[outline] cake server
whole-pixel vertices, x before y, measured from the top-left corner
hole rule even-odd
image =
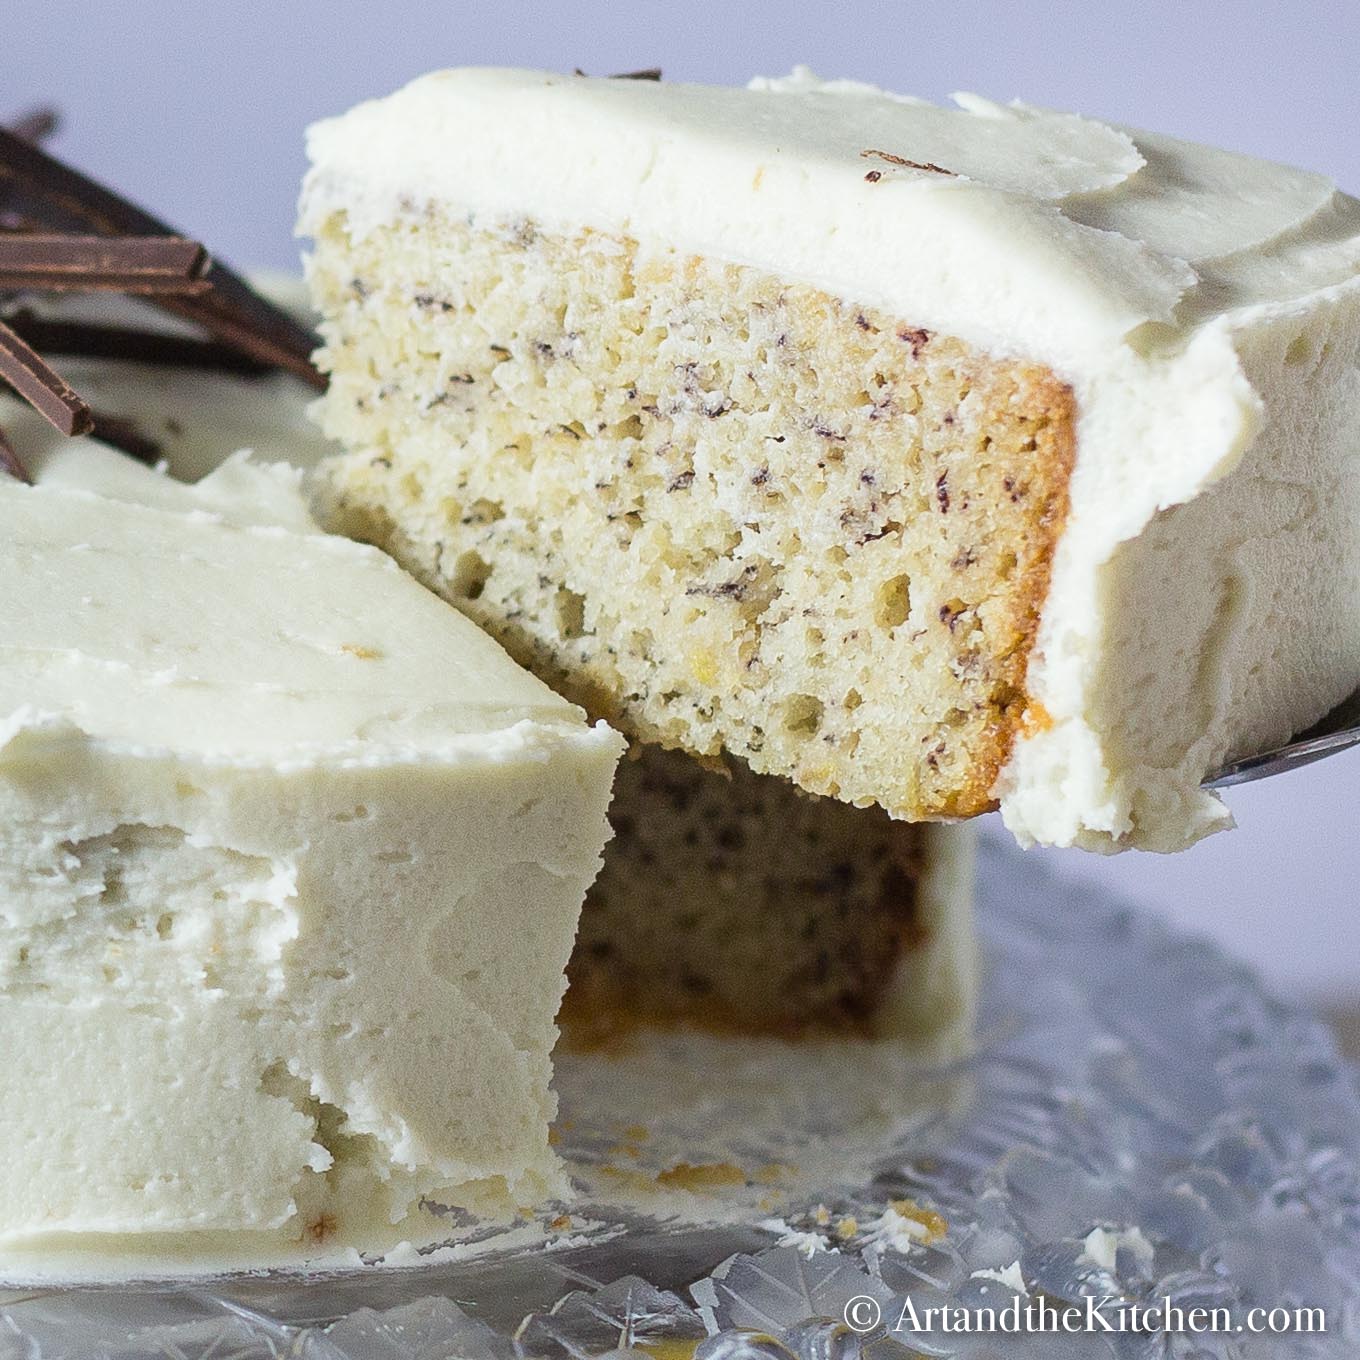
[[[1357,690],[1311,728],[1273,749],[1229,762],[1203,780],[1203,787],[1217,789],[1253,781],[1301,767],[1360,744],[1360,690]]]

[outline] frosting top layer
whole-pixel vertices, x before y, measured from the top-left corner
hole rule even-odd
[[[1301,295],[1345,280],[1360,266],[1360,207],[1323,176],[1070,114],[960,95],[951,109],[851,81],[822,81],[802,67],[785,79],[756,79],[747,90],[501,69],[443,70],[310,129],[304,230],[343,202],[353,231],[391,218],[393,204],[443,198],[487,210],[590,223],[789,273],[982,343],[1022,344],[1027,354],[1079,373],[1092,342],[1152,344],[1233,308]]]
[[[0,557],[6,586],[0,594],[0,758],[14,740],[63,740],[78,733],[116,746],[228,760],[405,759],[518,748],[533,725],[586,734],[582,714],[510,660],[497,644],[374,549],[321,533],[309,516],[293,470],[232,459],[196,485],[181,485],[96,445],[74,440],[36,463],[38,486],[0,478]]]

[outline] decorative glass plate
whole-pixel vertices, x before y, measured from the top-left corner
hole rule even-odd
[[[630,1350],[669,1360],[700,1350],[700,1360],[899,1360],[909,1357],[1227,1360],[1360,1354],[1360,1095],[1321,1024],[1263,994],[1250,972],[1134,909],[1055,882],[1010,845],[984,838],[978,874],[985,973],[977,1055],[933,1069],[876,1045],[817,1050],[678,1039],[643,1052],[573,1057],[561,1063],[563,1145],[588,1205],[552,1223],[548,1243],[511,1248],[486,1235],[433,1262],[320,1276],[241,1276],[193,1284],[0,1292],[0,1357],[362,1360],[572,1359]],[[1076,1304],[1091,1297],[1110,1330],[986,1335],[949,1329],[950,1310]],[[1167,1300],[1191,1329],[1166,1331]],[[654,1189],[623,1212],[630,1183]]]

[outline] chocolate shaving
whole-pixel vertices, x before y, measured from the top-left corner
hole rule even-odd
[[[0,322],[0,377],[64,435],[71,436],[87,433],[93,424],[89,407],[60,376],[46,364],[34,349],[9,327]]]
[[[256,373],[277,366],[322,390],[327,384],[310,360],[316,337],[193,242],[116,194],[46,154],[33,143],[49,134],[57,123],[54,111],[38,110],[0,132],[0,290],[113,291],[145,296],[152,304],[198,323],[214,337],[210,340],[162,335],[134,328],[44,319],[25,309],[0,322],[0,388],[10,387],[65,435],[88,433],[143,460],[155,461],[161,449],[126,418],[92,414],[88,406],[38,354],[36,345],[68,353]],[[25,481],[30,480],[9,441],[0,431],[0,469]]]
[[[48,138],[58,128],[59,116],[54,108],[40,107],[8,123],[9,132],[27,142],[40,143]],[[0,212],[0,231],[22,230],[29,224],[13,213]]]
[[[145,464],[154,465],[161,457],[162,447],[157,441],[144,434],[131,419],[94,411],[90,437],[105,443]]]
[[[12,121],[8,126],[10,131],[15,135],[30,143],[41,143],[53,135],[59,126],[60,116],[55,108],[43,105]]]
[[[168,367],[211,370],[255,377],[271,371],[271,367],[219,342],[152,330],[43,317],[26,308],[0,317],[8,326],[41,352],[72,357],[103,358]]]
[[[630,72],[615,73],[608,75],[605,79],[616,80],[637,80],[658,82],[662,80],[662,71],[660,67],[652,67]],[[575,67],[573,73],[576,77],[588,78],[588,73],[580,67]]]
[[[0,467],[11,476],[26,484],[31,484],[31,478],[17,456],[3,429],[0,429]]]
[[[46,231],[115,236],[178,236],[173,229],[120,196],[55,159],[12,132],[0,128],[0,218],[18,218]],[[247,284],[219,261],[211,260],[203,276],[209,289],[200,296],[161,295],[155,298],[156,305],[195,321],[221,340],[264,362],[286,369],[320,390],[326,381],[309,360],[316,338],[290,316],[254,293]]]
[[[54,291],[112,291],[128,293],[202,293],[211,286],[203,276],[209,264],[206,252],[197,242],[170,236],[133,236],[115,237],[37,233],[0,234],[0,288]]]
[[[866,149],[859,152],[862,158],[872,157],[881,159],[891,164],[904,167],[952,177],[956,177],[957,173],[931,162],[919,162],[886,151],[874,149]]]

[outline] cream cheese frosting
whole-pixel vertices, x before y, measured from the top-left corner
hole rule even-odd
[[[7,406],[3,418],[37,475],[35,487],[0,479],[0,1022],[7,1039],[0,1086],[0,1271],[128,1272],[342,1259],[450,1234],[435,1205],[501,1214],[566,1190],[548,1139],[553,1024],[582,897],[599,866],[612,773],[623,743],[513,664],[486,636],[372,549],[322,534],[308,515],[294,471],[233,458],[197,485],[180,485],[85,440],[44,448],[40,430]]]
[[[645,250],[680,249],[775,271],[991,350],[1044,362],[1072,387],[1078,406],[1078,448],[1068,511],[1027,681],[1034,719],[1018,740],[996,788],[1006,822],[1021,841],[1174,850],[1229,822],[1226,808],[1199,784],[1220,763],[1304,729],[1360,683],[1360,481],[1354,474],[1360,406],[1360,206],[1322,176],[1070,114],[962,95],[950,109],[847,81],[821,81],[803,68],[783,80],[757,80],[746,90],[481,68],[440,72],[312,128],[300,222],[304,233],[343,208],[352,234],[418,214],[427,202],[629,234]]]

